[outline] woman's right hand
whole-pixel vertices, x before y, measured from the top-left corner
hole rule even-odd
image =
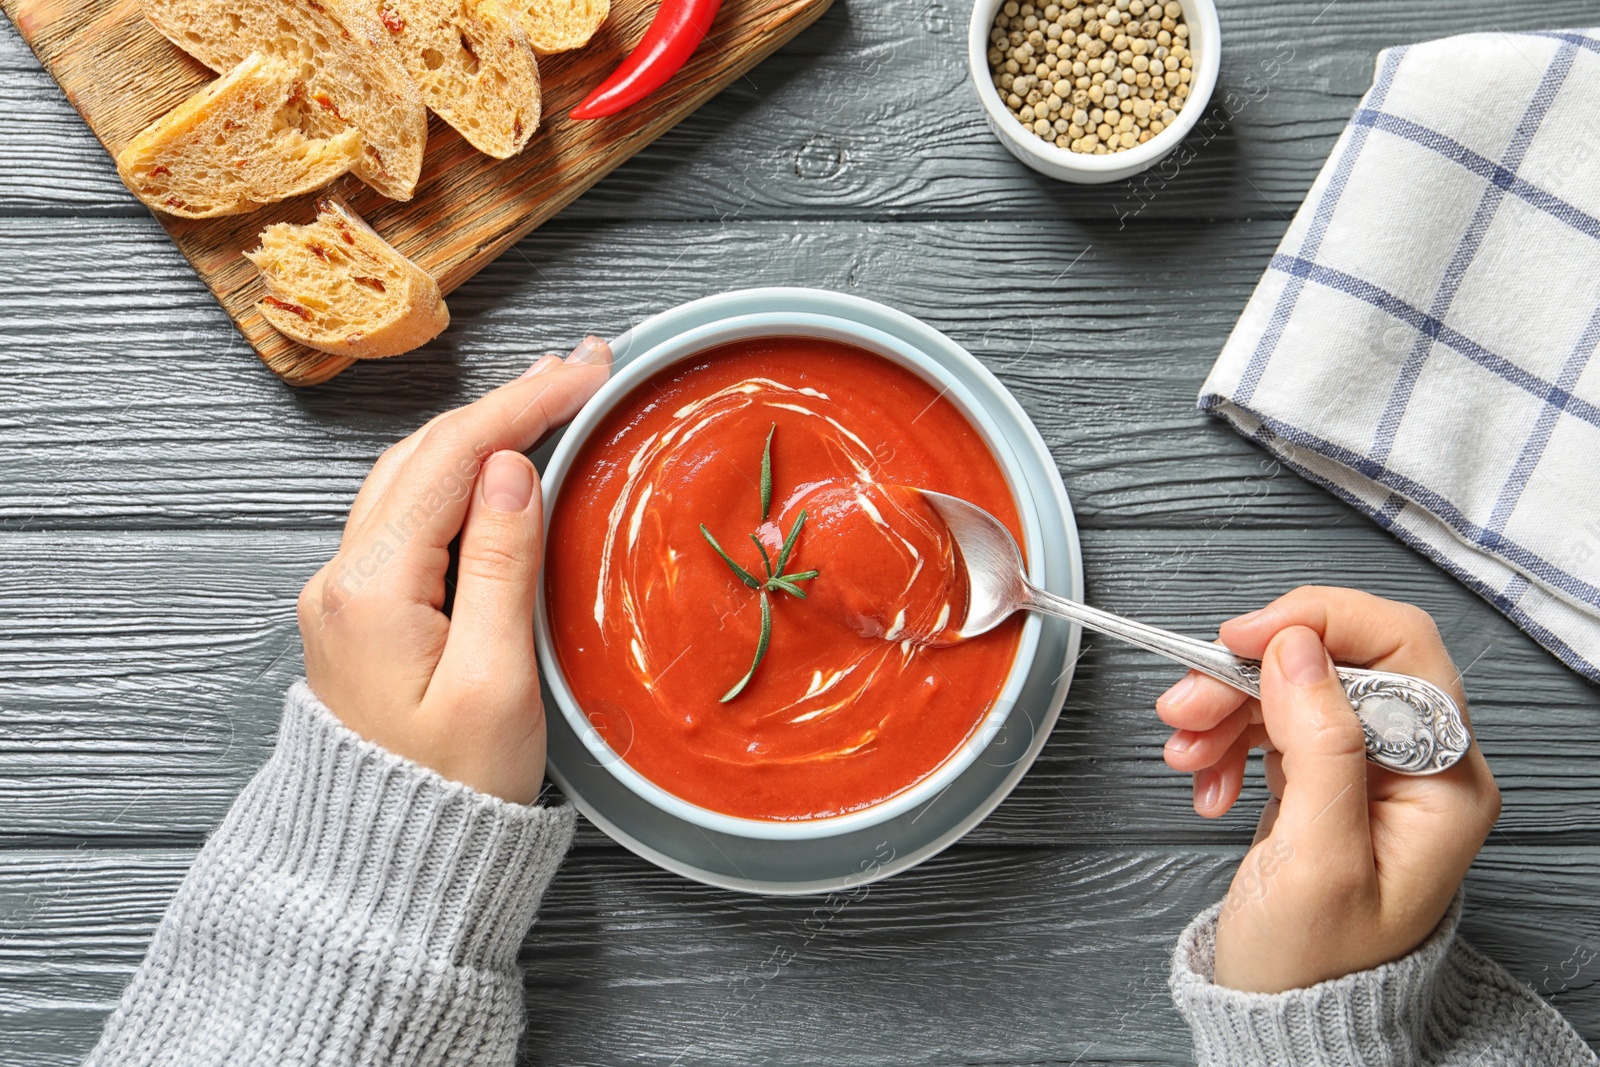
[[[1263,746],[1270,799],[1262,812],[1255,840],[1233,880],[1218,920],[1214,982],[1246,991],[1275,992],[1304,987],[1395,960],[1411,952],[1436,928],[1500,812],[1499,791],[1476,743],[1457,765],[1431,777],[1405,777],[1367,763],[1363,730],[1332,667],[1334,662],[1413,675],[1440,685],[1466,710],[1461,680],[1429,615],[1417,608],[1349,589],[1302,587],[1255,612],[1223,624],[1220,638],[1233,652],[1262,660],[1261,699],[1254,700],[1218,681],[1192,673],[1157,700],[1160,717],[1176,729],[1164,752],[1169,766],[1195,774],[1195,809],[1208,818],[1224,814],[1239,796],[1248,751]]]

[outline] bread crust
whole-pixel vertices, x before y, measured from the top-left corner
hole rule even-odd
[[[269,294],[256,306],[271,325],[293,340],[326,353],[358,359],[384,358],[412,350],[437,337],[449,323],[449,313],[436,280],[386,242],[340,199],[326,196],[318,201],[318,218],[304,226],[278,222],[261,233],[261,247],[245,254],[260,271]]]
[[[205,218],[252,211],[263,205],[320,188],[349,170],[361,154],[360,133],[350,128],[325,139],[306,136],[301,129],[307,104],[298,71],[281,60],[252,53],[221,78],[202,89],[137,135],[115,158],[119,175],[131,191],[152,208],[180,217]]]
[[[145,15],[154,26],[178,46],[219,72],[231,69],[253,51],[285,60],[304,71],[308,98],[317,105],[308,111],[309,132],[327,138],[351,126],[360,131],[364,147],[353,171],[362,180],[390,199],[410,200],[420,176],[426,139],[427,117],[422,98],[397,49],[384,30],[350,0],[236,0],[222,5],[213,0],[141,0]]]

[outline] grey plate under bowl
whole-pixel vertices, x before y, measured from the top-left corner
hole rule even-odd
[[[1010,793],[1042,748],[1066,698],[1078,650],[1080,630],[1074,625],[1046,618],[1031,671],[1006,724],[980,757],[935,799],[890,821],[854,833],[807,841],[757,840],[710,831],[652,806],[620,783],[577,737],[561,714],[547,715],[549,776],[591,822],[624,847],[668,870],[708,884],[751,893],[777,895],[825,893],[853,888],[903,871],[949,847],[985,817]],[[829,291],[794,288],[765,288],[730,292],[685,304],[649,319],[613,342],[618,366],[686,330],[737,315],[776,312],[825,314],[875,327],[917,347],[965,384],[995,420],[1020,461],[1044,531],[1042,584],[1051,591],[1079,600],[1083,594],[1081,554],[1073,513],[1054,461],[1033,423],[998,379],[954,341],[914,318],[874,302]],[[551,440],[537,455],[541,468],[556,444]],[[546,690],[545,707],[556,707]]]

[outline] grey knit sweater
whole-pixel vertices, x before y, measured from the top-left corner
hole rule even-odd
[[[478,1065],[510,1064],[522,1026],[523,986],[515,958],[546,888],[568,847],[576,821],[571,808],[529,808],[486,797],[365,741],[347,729],[300,682],[289,692],[276,750],[201,851],[157,929],[150,949],[88,1062],[95,1065]]]
[[[151,947],[87,1063],[94,1065],[494,1065],[512,1063],[524,1011],[516,952],[574,832],[571,808],[528,808],[485,797],[362,740],[339,723],[302,683],[290,690],[276,750],[202,850],[157,930]],[[1194,1032],[1197,1058],[1203,1066],[1253,1065],[1422,1067],[1426,1065],[1595,1065],[1597,1059],[1551,1007],[1455,937],[1460,900],[1426,943],[1404,960],[1304,990],[1270,996],[1225,990],[1210,983],[1217,907],[1200,916],[1179,940],[1170,979],[1175,1001]]]
[[[1196,1058],[1201,1067],[1260,1065],[1311,1067],[1586,1067],[1600,1061],[1549,1003],[1456,936],[1463,898],[1459,892],[1442,922],[1424,943],[1403,959],[1304,989],[1278,994],[1245,993],[1213,984],[1215,938],[1220,902],[1199,916],[1181,935],[1174,952],[1169,983],[1175,1002],[1193,1032]]]

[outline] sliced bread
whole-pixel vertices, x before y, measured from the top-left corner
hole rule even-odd
[[[349,127],[359,129],[364,146],[353,173],[382,194],[397,200],[410,199],[421,171],[428,116],[420,95],[387,31],[347,0],[141,0],[146,16],[166,37],[216,71],[230,70],[252,51],[279,58],[297,66],[313,107],[307,109],[307,130],[314,135],[328,137]]]
[[[309,102],[296,68],[281,60],[252,53],[225,75],[140,132],[116,157],[119,175],[132,192],[151,207],[176,216],[202,218],[247,212],[265,204],[318,189],[347,171],[361,156],[360,132],[348,128],[328,138],[308,137],[302,130]]]
[[[538,64],[518,21],[498,0],[374,0],[373,13],[395,43],[426,104],[479,151],[496,158],[506,159],[522,149],[539,124],[541,104]]]
[[[503,0],[519,16],[528,41],[536,53],[543,55],[553,54],[584,47],[609,14],[609,0]]]
[[[325,352],[358,359],[379,358],[403,353],[434,339],[449,323],[449,313],[435,279],[388,244],[343,202],[327,196],[318,202],[318,217],[306,226],[278,222],[261,233],[261,248],[245,254],[260,271],[269,294],[257,306],[272,326],[293,340]]]

